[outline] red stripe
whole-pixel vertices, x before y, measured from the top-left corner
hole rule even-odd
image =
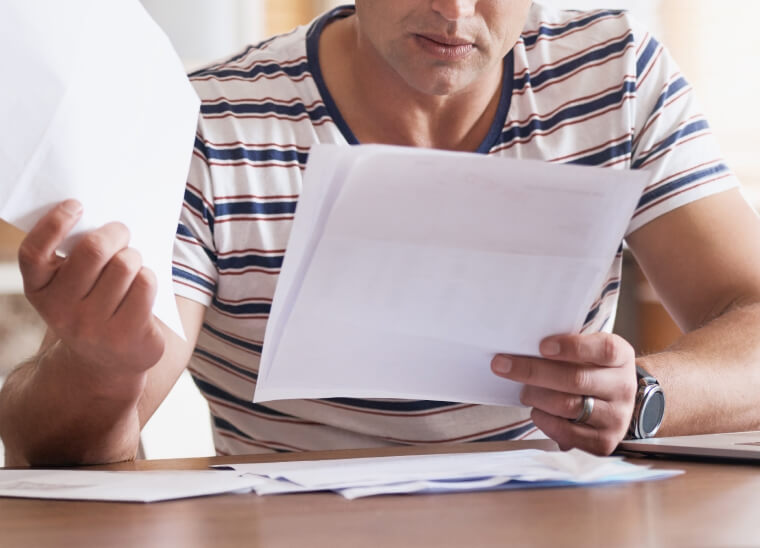
[[[270,270],[266,270],[258,268],[252,268],[236,271],[225,271],[220,273],[220,277],[223,276],[237,276],[252,273],[271,275],[279,275],[279,269]]]
[[[658,160],[663,156],[667,154],[677,147],[697,139],[713,135],[708,129],[700,133],[694,134],[687,139],[681,140],[678,141],[671,146],[665,149],[645,162],[640,165],[638,169],[642,169]]]
[[[269,250],[260,249],[252,248],[237,250],[233,250],[222,252],[217,252],[217,256],[223,257],[233,255],[239,255],[253,253],[272,255],[281,254],[285,253],[285,249]]]
[[[268,298],[262,297],[258,298],[254,297],[234,300],[232,299],[224,299],[217,295],[217,301],[228,304],[254,303],[272,303],[273,298]]]
[[[182,280],[174,278],[173,283],[185,286],[200,292],[208,296],[213,298],[213,294],[209,292],[205,289],[199,286],[193,285]]]

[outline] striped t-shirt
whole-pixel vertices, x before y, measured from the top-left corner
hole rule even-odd
[[[322,29],[332,19],[351,15],[354,7],[343,7],[321,16],[309,25],[251,47],[228,60],[190,75],[203,103],[175,249],[174,274],[176,293],[207,305],[205,320],[189,368],[211,408],[216,449],[221,454],[511,439],[541,435],[530,422],[528,409],[447,402],[341,398],[283,401],[262,405],[252,403],[266,323],[300,192],[308,152],[314,143],[354,144],[358,142],[327,91],[319,65],[318,42]],[[484,154],[623,169],[650,170],[652,183],[644,190],[628,232],[679,206],[738,185],[724,163],[690,87],[664,48],[625,12],[604,10],[587,12],[551,10],[534,3],[519,41],[504,59],[503,89],[497,114],[478,151]],[[612,330],[620,282],[621,258],[618,253],[587,317],[584,331]]]

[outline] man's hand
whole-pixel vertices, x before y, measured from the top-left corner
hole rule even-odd
[[[135,401],[141,394],[147,370],[158,361],[164,351],[164,336],[151,311],[156,292],[155,275],[144,267],[139,253],[128,247],[129,231],[120,223],[111,223],[83,236],[66,259],[56,255],[56,249],[81,216],[81,204],[70,199],[59,204],[43,216],[22,242],[19,251],[19,262],[26,296],[60,340],[58,351],[72,353],[65,361],[84,368],[81,372],[91,388],[101,395],[118,399]]]
[[[531,417],[535,425],[556,442],[564,450],[575,447],[600,455],[609,455],[626,434],[632,415],[636,390],[635,355],[633,348],[620,336],[604,333],[553,336],[543,340],[539,348],[543,358],[500,355],[493,357],[491,368],[497,375],[525,384],[521,394],[521,403],[533,407]],[[583,415],[584,396],[594,397],[594,407],[589,417],[582,423],[572,422]]]

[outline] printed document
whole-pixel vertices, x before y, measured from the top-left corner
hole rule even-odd
[[[553,334],[579,332],[601,291],[648,177],[645,172],[604,169],[487,157],[482,155],[396,147],[317,145],[311,151],[301,195],[267,327],[254,402],[296,398],[350,397],[424,399],[500,405],[518,405],[519,384],[497,377],[490,371],[490,360],[497,352],[537,356],[540,339]]]

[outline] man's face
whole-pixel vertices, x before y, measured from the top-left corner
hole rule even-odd
[[[502,59],[519,38],[532,0],[355,0],[360,40],[374,49],[382,60],[410,86],[424,93],[439,95],[455,94],[500,71]]]

